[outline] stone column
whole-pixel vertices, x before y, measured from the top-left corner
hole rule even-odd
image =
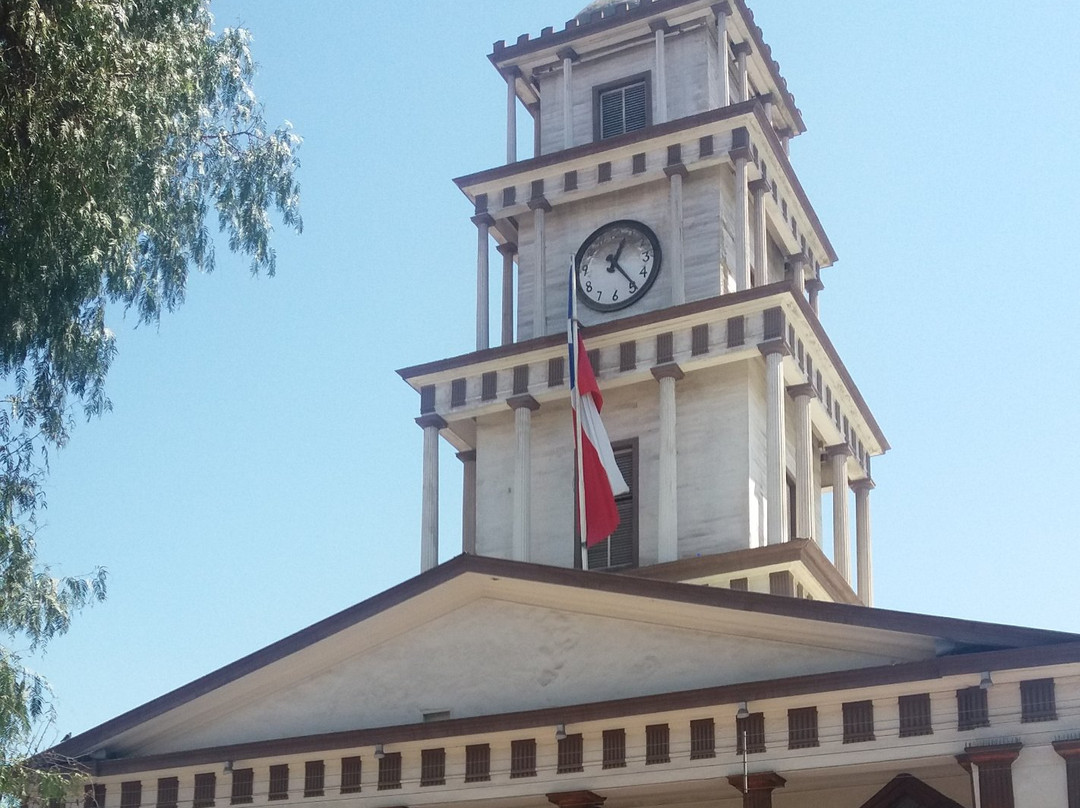
[[[767,429],[766,520],[766,544],[778,544],[787,541],[787,511],[784,412],[785,396],[783,358],[791,352],[781,338],[758,344],[759,349],[765,358],[766,368]]]
[[[537,197],[530,200],[528,205],[534,212],[534,308],[533,337],[542,337],[546,332],[546,303],[545,280],[546,276],[545,241],[545,213],[551,210],[551,206],[544,197]]]
[[[807,263],[807,257],[801,253],[796,253],[788,256],[788,263],[792,271],[792,289],[801,296],[805,296],[805,274]]]
[[[534,104],[528,108],[533,120],[533,158],[541,156],[542,130],[541,125],[540,104]]]
[[[833,538],[834,544],[834,565],[846,581],[850,584],[851,576],[849,553],[848,483],[847,460],[851,455],[851,450],[845,443],[827,447],[826,451],[831,463],[832,475]]]
[[[811,277],[806,283],[806,289],[808,293],[810,305],[815,315],[820,317],[819,304],[819,293],[823,290],[824,286],[823,282],[817,277]]]
[[[811,500],[813,537],[820,548],[824,549],[822,503],[822,448],[820,442],[811,437],[812,477],[813,477],[812,488],[813,495]]]
[[[753,266],[756,273],[756,286],[769,284],[767,260],[767,237],[764,199],[766,194],[771,192],[771,187],[765,179],[759,179],[749,183],[749,191],[753,198],[753,218],[751,226],[753,233],[753,245],[754,255]]]
[[[957,761],[971,775],[972,781],[973,803],[981,808],[1014,808],[1015,803],[1014,798],[1011,765],[1018,757],[1023,744],[1018,742],[965,748],[965,753],[956,756]]]
[[[655,90],[654,101],[654,124],[668,121],[666,87],[665,37],[667,29],[667,24],[665,20],[661,19],[651,22],[650,26],[654,33],[655,45],[655,58],[656,74],[653,86]]]
[[[741,775],[732,775],[727,778],[730,785],[739,790],[743,795],[743,808],[772,808],[772,790],[785,786],[786,780],[774,772],[759,772],[750,774],[745,778]]]
[[[501,344],[506,345],[513,343],[514,339],[514,300],[513,293],[514,289],[513,276],[514,257],[517,252],[517,244],[508,241],[497,248],[502,257],[501,296]]]
[[[796,526],[797,538],[814,538],[813,523],[812,494],[813,460],[810,404],[816,396],[816,392],[811,384],[805,383],[787,388],[787,392],[794,402],[794,419],[796,446],[795,470],[796,484]]]
[[[517,104],[516,81],[520,74],[520,70],[515,67],[505,74],[507,85],[507,128],[506,145],[507,165],[517,161],[517,137],[516,114]]]
[[[747,41],[743,41],[733,46],[732,50],[736,58],[736,65],[739,84],[738,89],[738,101],[744,101],[748,100],[749,94],[749,87],[747,65],[747,58],[752,51],[751,44]]]
[[[439,487],[439,431],[447,426],[446,421],[435,413],[428,413],[417,418],[416,422],[423,430],[423,469],[421,527],[421,572],[429,570],[438,564],[438,544],[439,516],[438,509]]]
[[[476,450],[457,452],[457,458],[463,463],[462,531],[462,553],[476,555]]]
[[[792,130],[788,128],[785,128],[778,131],[778,135],[780,139],[785,155],[789,155],[789,146],[790,140],[793,136]]]
[[[652,368],[652,373],[659,383],[660,390],[659,403],[659,458],[658,467],[659,489],[658,518],[658,559],[660,563],[678,560],[677,448],[676,397],[675,383],[685,375],[676,362],[669,362]]]
[[[670,244],[664,257],[666,265],[670,267],[672,282],[672,304],[677,305],[685,302],[685,278],[683,254],[683,180],[688,171],[683,163],[665,166],[665,172],[669,177],[669,213],[672,229]]]
[[[870,509],[869,495],[875,484],[871,478],[866,477],[850,483],[855,494],[856,546],[857,594],[861,602],[868,607],[873,605],[872,559]]]
[[[748,143],[748,135],[745,130],[741,130],[744,143],[732,149],[729,154],[735,166],[735,241],[736,263],[735,273],[737,291],[743,291],[750,288],[750,277],[748,236],[749,224],[749,209],[748,176],[747,167],[752,158],[752,153]],[[735,134],[739,136],[740,130],[736,130]]]
[[[1065,789],[1066,794],[1080,794],[1080,739],[1066,739],[1053,742],[1053,749],[1064,759],[1066,768]]]
[[[571,148],[574,143],[573,120],[572,65],[578,56],[574,49],[569,47],[559,50],[557,54],[562,60],[563,73],[562,90],[563,122],[563,148]]]
[[[514,411],[516,447],[513,499],[512,538],[513,560],[528,561],[531,527],[531,413],[539,408],[539,403],[531,395],[523,394],[510,397],[507,402]]]
[[[722,2],[713,6],[712,9],[716,17],[717,37],[717,55],[720,71],[719,83],[720,95],[719,103],[721,107],[727,107],[731,102],[730,74],[729,67],[730,57],[728,43],[728,18],[731,13],[730,3]]]
[[[493,218],[487,213],[481,213],[472,217],[472,221],[477,225],[478,231],[477,273],[476,284],[476,349],[481,350],[489,347],[489,231],[494,222]]]

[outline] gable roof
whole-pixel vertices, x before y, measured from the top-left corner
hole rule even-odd
[[[729,682],[713,688],[677,688],[678,693],[651,692],[626,698],[583,704],[560,703],[559,710],[646,710],[655,708],[657,700],[693,703],[696,699],[732,699],[768,681],[768,692],[804,692],[807,688],[838,687],[847,682],[901,681],[906,676],[932,676],[970,664],[985,666],[987,652],[1006,661],[1018,649],[1043,648],[1038,657],[1076,659],[1080,653],[1080,636],[1076,635],[775,596],[463,555],[300,631],[58,745],[51,752],[67,758],[79,758],[104,747],[132,745],[134,739],[167,730],[177,717],[196,710],[195,701],[221,699],[254,682],[307,676],[327,653],[356,653],[352,641],[361,636],[371,647],[481,599],[588,614],[591,618],[616,616],[687,631],[702,623],[767,643],[795,634],[807,642],[849,653],[869,644],[885,647],[895,661],[885,665],[866,663],[858,669],[818,670],[808,676],[790,676],[758,682]],[[480,720],[474,716],[446,722],[432,732],[450,732],[459,723]],[[531,720],[544,709],[514,712],[514,721]],[[488,612],[494,621],[505,609]],[[342,733],[320,733],[325,739]]]

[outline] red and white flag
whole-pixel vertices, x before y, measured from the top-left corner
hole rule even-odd
[[[591,547],[607,538],[620,523],[614,497],[630,490],[617,465],[608,436],[600,417],[603,402],[587,352],[577,329],[574,261],[571,257],[568,309],[568,344],[570,375],[570,385],[577,458],[579,517],[579,529],[587,547]]]

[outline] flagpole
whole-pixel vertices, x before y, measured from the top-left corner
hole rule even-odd
[[[577,506],[582,568],[588,571],[589,565],[587,537],[587,516],[585,508],[585,485],[583,463],[583,440],[581,410],[580,387],[578,376],[578,335],[577,302],[575,291],[575,259],[571,253],[569,260],[568,289],[568,343],[571,378],[573,381],[571,389],[573,418],[575,425],[575,475],[577,482]]]

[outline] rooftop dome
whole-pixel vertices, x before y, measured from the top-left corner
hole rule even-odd
[[[635,7],[640,4],[640,0],[594,0],[582,9],[574,18],[579,22],[587,22],[593,14],[600,12],[606,17],[610,10],[615,8],[616,6]]]

